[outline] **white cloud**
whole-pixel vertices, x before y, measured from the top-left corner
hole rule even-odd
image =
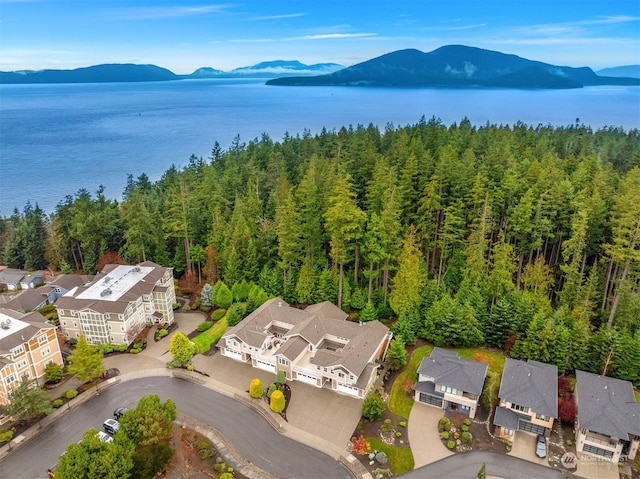
[[[293,13],[291,14],[284,14],[280,15],[264,16],[256,17],[251,20],[255,20],[258,21],[265,20],[273,20],[282,19],[295,18],[305,16],[308,14],[304,13]]]
[[[342,39],[359,38],[377,36],[377,33],[330,33],[328,34],[320,34],[308,35],[293,37],[286,38],[283,40],[291,40],[295,41],[300,40],[314,40],[337,39]]]
[[[223,13],[229,9],[232,5],[224,4],[211,4],[213,5],[191,6],[150,7],[139,7],[119,9],[112,11],[113,15],[119,19],[126,20],[149,20],[171,18],[180,18],[219,13]]]

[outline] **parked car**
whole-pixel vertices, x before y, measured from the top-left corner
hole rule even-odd
[[[546,457],[547,453],[547,444],[546,437],[541,434],[537,436],[536,445],[536,450],[535,452],[538,457],[542,458]]]
[[[124,414],[128,411],[128,408],[124,407],[121,407],[114,410],[114,417],[116,420],[120,420]]]
[[[105,420],[103,424],[103,429],[108,433],[112,435],[114,435],[119,429],[120,425],[118,421],[114,419],[110,418],[106,420]]]
[[[103,442],[108,443],[113,442],[113,438],[108,434],[102,431],[98,431],[98,438]]]

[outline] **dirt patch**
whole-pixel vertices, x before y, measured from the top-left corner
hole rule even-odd
[[[166,470],[159,477],[163,479],[203,479],[216,478],[222,473],[228,471],[228,467],[210,440],[198,433],[186,427],[175,425],[172,431],[171,445],[174,450],[174,455]],[[245,476],[234,470],[234,479],[247,479]]]

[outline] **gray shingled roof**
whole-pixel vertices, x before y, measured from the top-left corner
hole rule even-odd
[[[519,419],[527,421],[531,420],[529,416],[521,415],[510,409],[502,407],[497,407],[495,411],[493,423],[494,425],[503,427],[515,431],[519,429]]]
[[[60,274],[51,281],[46,285],[52,288],[58,286],[68,291],[74,288],[82,285],[92,281],[93,276],[73,274]]]
[[[295,361],[298,357],[302,351],[306,350],[309,343],[299,336],[297,336],[288,340],[282,345],[278,351],[277,355],[282,355],[291,361]]]
[[[48,296],[45,292],[44,294],[41,289],[25,289],[14,296],[11,300],[6,303],[4,307],[18,311],[30,311],[35,309],[45,301],[47,300]]]
[[[584,427],[594,432],[622,439],[629,440],[629,434],[640,436],[640,405],[636,402],[632,386],[630,382],[576,370],[576,387],[578,410],[578,418],[580,427]]]
[[[424,357],[418,369],[418,373],[425,376],[433,377],[436,384],[449,386],[460,391],[481,395],[488,366],[485,364],[477,361],[460,358],[456,352],[450,351],[435,347],[429,357]]]
[[[505,362],[499,394],[500,399],[530,408],[532,412],[555,418],[557,417],[558,393],[557,366],[530,360],[526,362],[507,358]]]

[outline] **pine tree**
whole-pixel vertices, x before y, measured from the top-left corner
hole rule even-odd
[[[69,365],[67,371],[81,382],[91,381],[97,378],[104,372],[103,355],[96,347],[88,343],[85,336],[81,335],[72,354],[68,357]]]
[[[421,298],[420,296],[422,289],[426,283],[426,274],[421,260],[421,256],[417,247],[415,228],[410,226],[404,239],[402,251],[399,258],[399,262],[398,271],[392,282],[392,289],[389,300],[391,306],[398,316],[405,315],[418,307]]]

